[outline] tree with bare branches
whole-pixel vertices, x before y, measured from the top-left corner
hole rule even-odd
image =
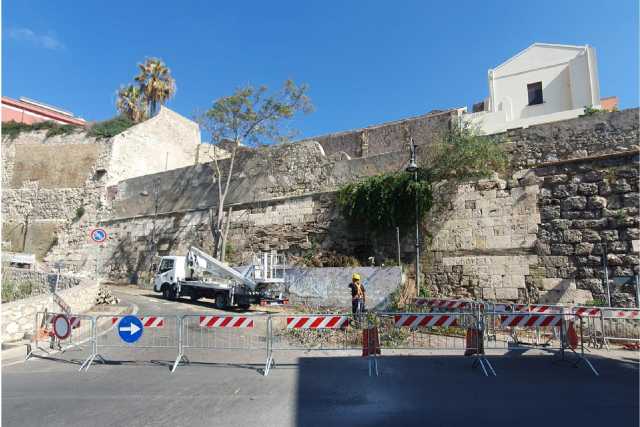
[[[310,113],[313,109],[312,103],[307,95],[308,89],[307,85],[297,85],[289,79],[278,92],[269,95],[267,86],[254,87],[250,85],[237,89],[233,94],[214,101],[211,108],[198,116],[197,120],[203,129],[210,134],[210,141],[214,148],[212,158],[215,182],[218,192],[217,206],[210,209],[209,213],[213,243],[213,255],[224,262],[226,243],[232,210],[230,206],[225,213],[225,204],[239,146],[260,146],[275,142],[286,142],[296,135],[293,131],[285,132],[282,128],[283,122],[292,118],[298,113]],[[228,152],[224,164],[220,160],[220,153]],[[220,148],[224,142],[225,149]]]

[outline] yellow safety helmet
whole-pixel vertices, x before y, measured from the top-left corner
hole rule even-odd
[[[361,278],[359,274],[357,273],[353,273],[352,278],[352,280],[357,280],[358,282]]]

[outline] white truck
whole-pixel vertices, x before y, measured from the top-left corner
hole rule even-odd
[[[154,280],[154,291],[162,294],[165,299],[175,300],[182,296],[189,296],[194,302],[203,297],[215,300],[216,308],[223,309],[236,306],[246,310],[251,304],[263,303],[265,301],[285,301],[281,294],[277,297],[269,287],[272,283],[284,283],[284,274],[279,274],[280,270],[271,262],[267,256],[261,257],[268,265],[252,266],[242,273],[230,267],[196,247],[190,247],[186,256],[162,256]],[[252,275],[258,280],[253,280]]]

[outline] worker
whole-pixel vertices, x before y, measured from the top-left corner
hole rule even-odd
[[[357,273],[353,273],[352,278],[352,282],[348,285],[351,290],[352,300],[352,312],[354,316],[359,315],[364,312],[365,308],[365,291],[364,287],[361,282],[361,276]]]

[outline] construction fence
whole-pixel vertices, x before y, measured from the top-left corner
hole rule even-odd
[[[51,348],[62,350],[79,346],[89,352],[78,370],[86,372],[95,362],[106,363],[110,357],[122,357],[122,350],[131,355],[146,349],[163,349],[175,352],[171,372],[201,355],[224,355],[235,352],[229,359],[236,361],[251,352],[265,363],[259,370],[266,376],[276,366],[276,360],[290,354],[297,357],[329,355],[334,357],[349,356],[367,357],[370,375],[379,375],[378,362],[383,354],[403,356],[441,354],[466,356],[486,376],[497,374],[487,357],[498,358],[535,348],[543,349],[557,360],[584,366],[596,375],[600,375],[587,357],[588,347],[608,347],[613,343],[637,345],[640,340],[640,309],[587,307],[567,307],[548,305],[495,304],[482,302],[453,300],[416,301],[416,309],[406,312],[370,312],[356,315],[340,313],[290,314],[194,314],[177,316],[148,314],[132,316],[117,315],[89,316],[42,313],[36,313],[36,333],[27,358],[38,356],[38,349],[48,353]],[[82,322],[89,333],[81,340],[75,330]],[[47,340],[50,349],[43,345]]]

